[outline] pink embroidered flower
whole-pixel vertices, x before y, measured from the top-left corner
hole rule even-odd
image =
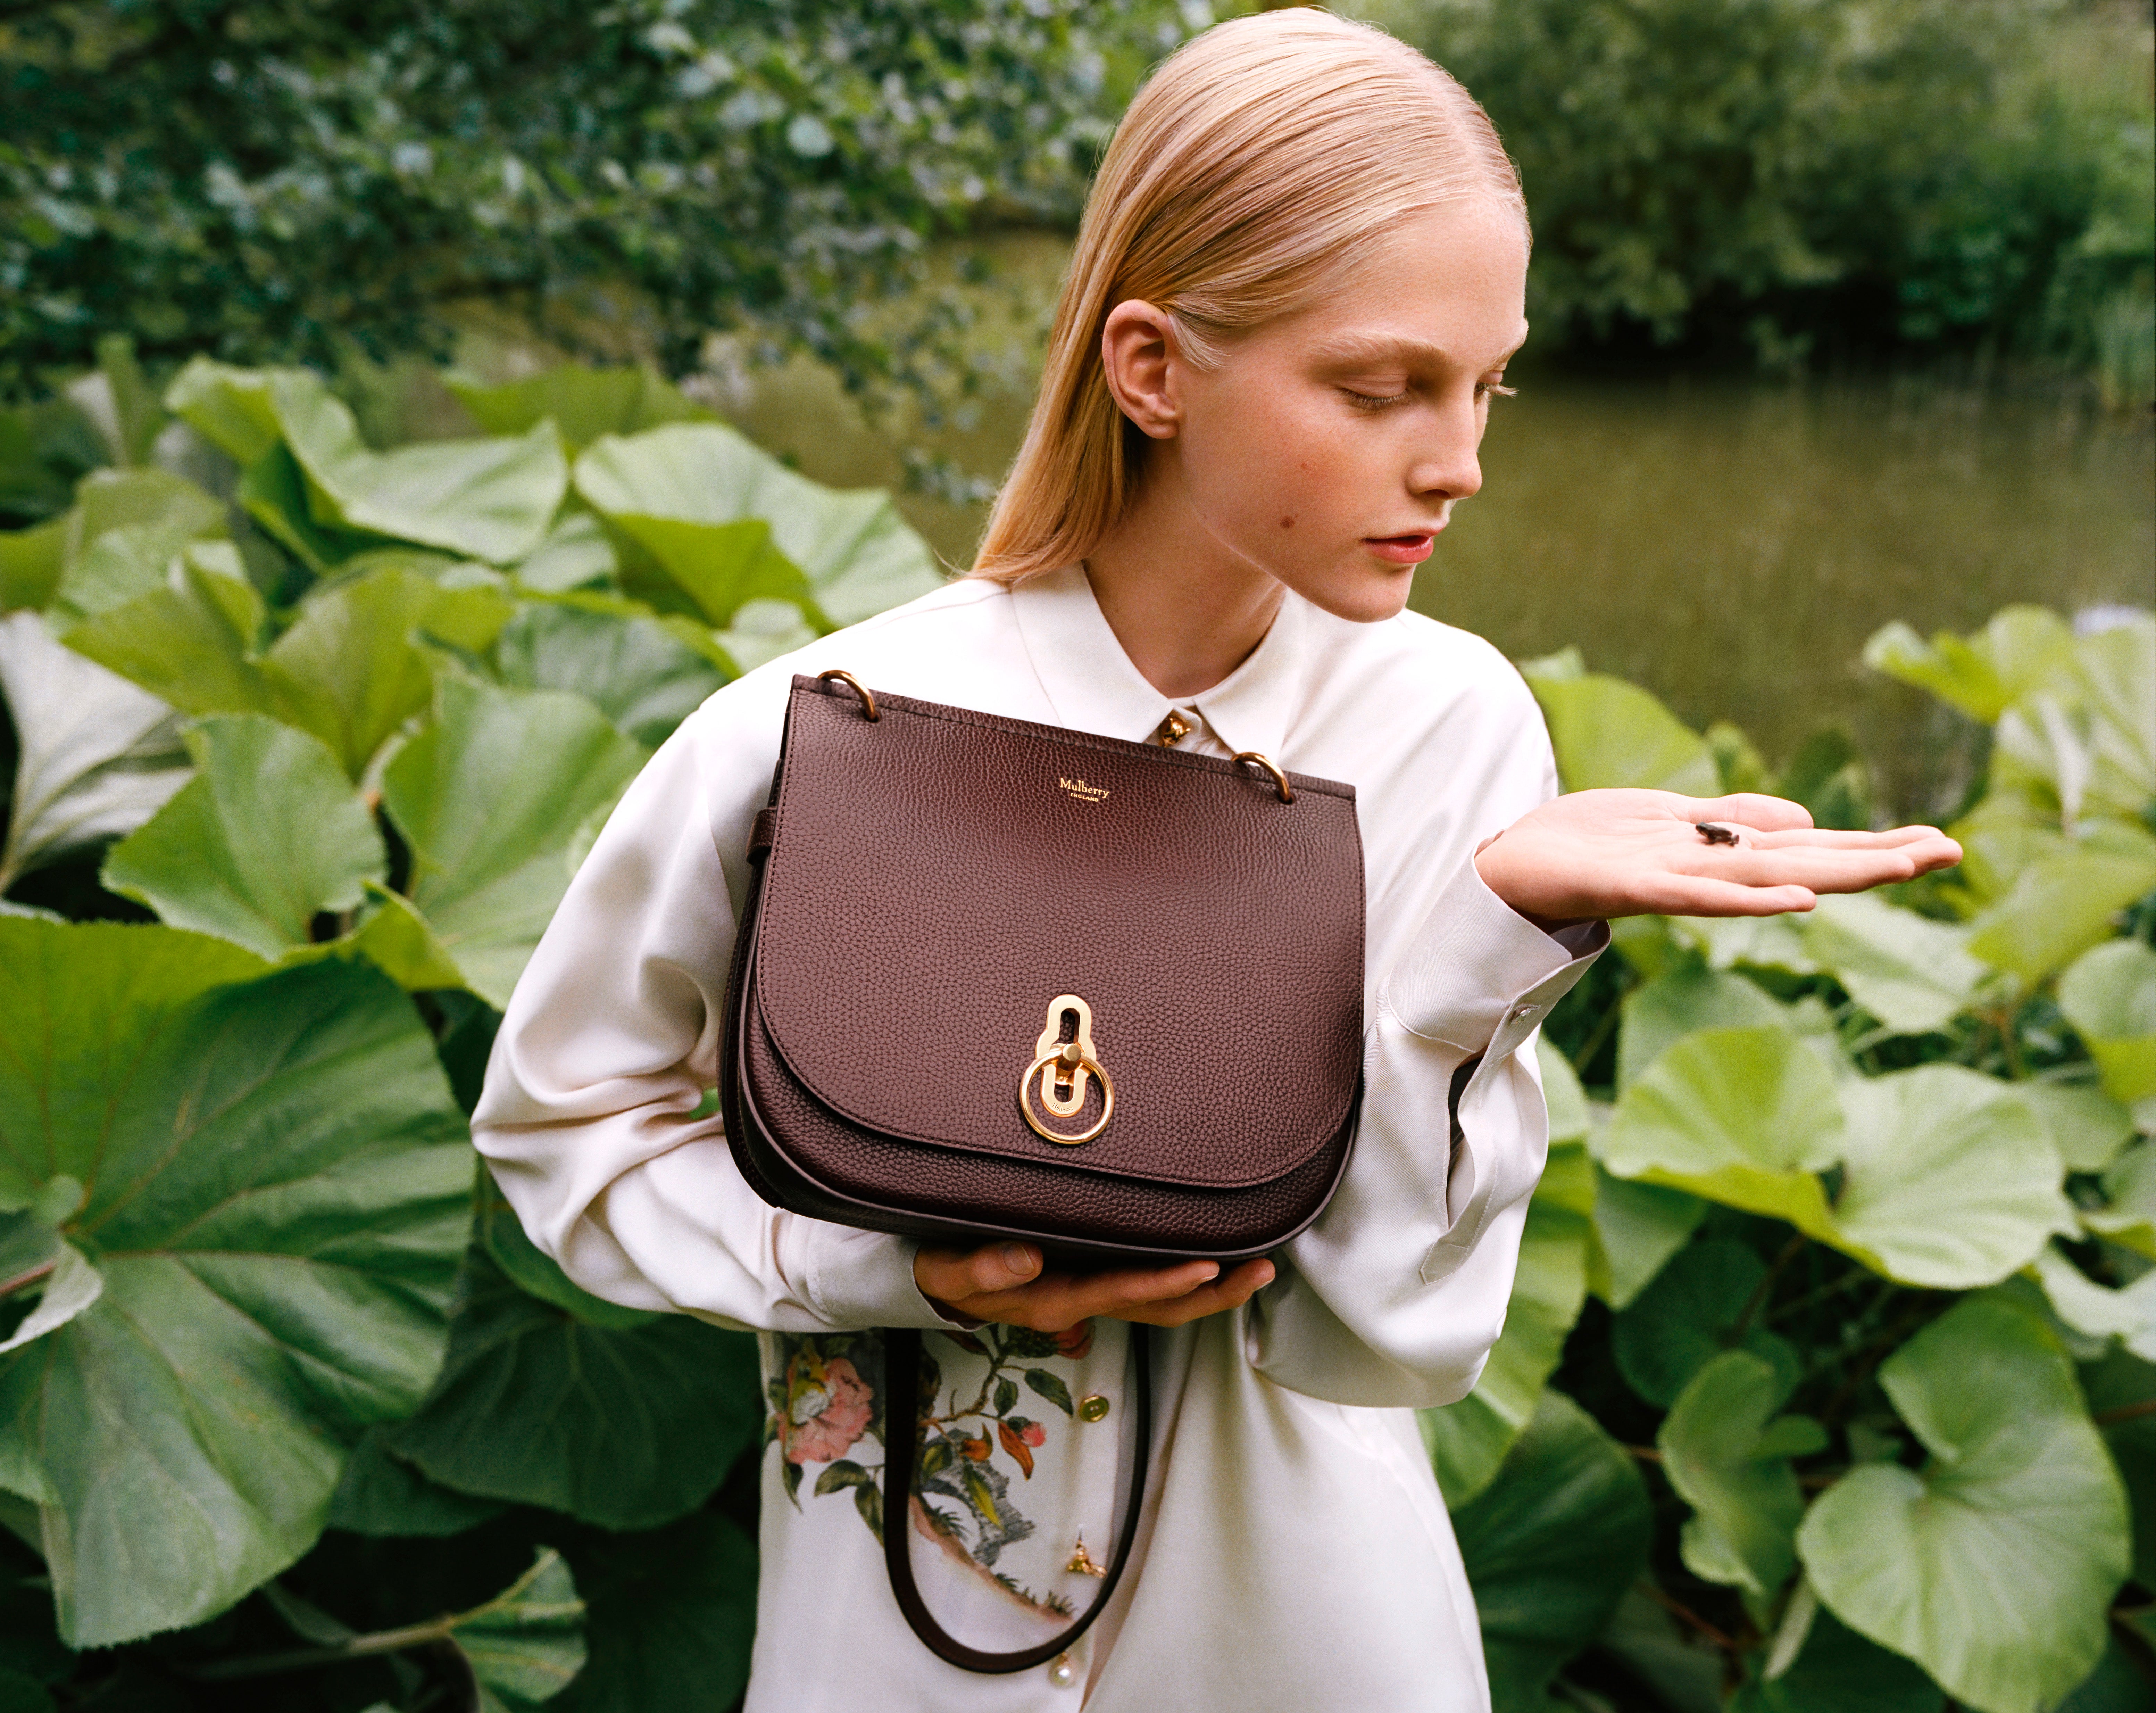
[[[1082,1358],[1089,1352],[1094,1330],[1090,1318],[1070,1328],[1052,1335],[1060,1356],[1074,1360]]]
[[[792,1420],[785,1433],[787,1459],[795,1464],[836,1460],[862,1437],[870,1421],[872,1393],[848,1358],[837,1357],[824,1364],[821,1386],[803,1385],[792,1401]]]

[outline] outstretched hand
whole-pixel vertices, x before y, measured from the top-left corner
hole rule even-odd
[[[1596,790],[1562,795],[1527,815],[1483,847],[1475,861],[1486,885],[1520,913],[1545,923],[1650,913],[1717,917],[1757,916],[1810,910],[1821,893],[1856,893],[1955,865],[1963,857],[1960,846],[1934,827],[1914,826],[1873,833],[1817,830],[1800,805],[1763,795],[1740,794],[1708,800],[1647,790]],[[1701,824],[1719,831],[1703,836]]]
[[[1199,1261],[1158,1269],[1129,1269],[1081,1274],[1044,1272],[1042,1253],[1029,1243],[993,1243],[973,1251],[924,1247],[916,1253],[913,1270],[917,1286],[934,1304],[973,1319],[1003,1323],[1057,1333],[1096,1315],[1169,1328],[1239,1305],[1274,1278],[1273,1263],[1262,1258],[1245,1262],[1223,1277],[1217,1263]]]

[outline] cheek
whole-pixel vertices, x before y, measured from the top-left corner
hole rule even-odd
[[[1220,399],[1222,408],[1186,446],[1187,471],[1193,499],[1216,531],[1252,551],[1279,553],[1328,541],[1355,512],[1353,462],[1347,436],[1320,407],[1275,395]]]

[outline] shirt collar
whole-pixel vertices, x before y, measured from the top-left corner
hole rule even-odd
[[[1230,751],[1255,750],[1278,761],[1294,691],[1301,679],[1306,632],[1303,602],[1290,590],[1265,639],[1226,679],[1199,696],[1173,701],[1153,687],[1129,659],[1100,610],[1082,566],[1073,565],[1021,582],[1011,591],[1018,625],[1031,663],[1059,722],[1075,729],[1141,742],[1152,734],[1173,706],[1194,707]]]

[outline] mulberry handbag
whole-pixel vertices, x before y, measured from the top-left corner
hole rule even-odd
[[[821,1219],[957,1246],[1012,1237],[1039,1245],[1056,1264],[1091,1268],[1241,1260],[1278,1247],[1317,1217],[1346,1168],[1358,1106],[1363,1037],[1364,878],[1353,786],[1285,772],[1255,753],[1219,760],[873,692],[838,671],[793,680],[773,795],[751,831],[753,877],[737,939],[724,1023],[721,1093],[730,1148],[746,1180],[768,1203]],[[960,1644],[934,1623],[914,1589],[906,1523],[917,1448],[918,1334],[888,1332],[884,1545],[896,1595],[921,1640],[950,1662],[982,1672],[1019,1670],[1065,1650],[1106,1603],[1126,1560],[1145,1474],[1151,1386],[1142,1328],[1134,1328],[1137,1443],[1116,1551],[1090,1609],[1052,1643],[992,1654]]]

